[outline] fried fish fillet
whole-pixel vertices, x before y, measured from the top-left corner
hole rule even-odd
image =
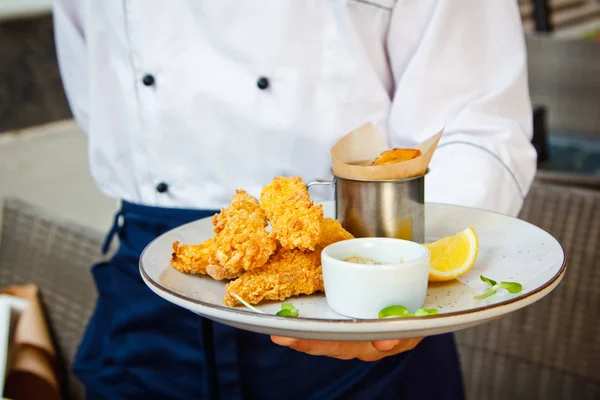
[[[354,236],[341,226],[338,220],[331,218],[324,218],[321,224],[321,228],[318,245],[319,251],[331,244],[335,243],[339,241],[346,240],[354,238]]]
[[[297,249],[292,250],[283,248],[278,249],[265,266],[246,272],[237,279],[227,284],[224,305],[235,306],[241,304],[231,293],[238,295],[244,300],[251,304],[257,304],[264,300],[283,300],[289,297],[303,294],[308,295],[324,290],[321,263],[321,252],[327,245],[354,237],[342,227],[337,220],[326,218],[321,221],[320,237],[315,251],[304,251]]]
[[[388,165],[410,160],[416,158],[421,155],[421,151],[419,149],[407,148],[396,148],[384,152],[377,158],[372,163],[373,166]]]
[[[173,243],[172,248],[173,250],[170,262],[173,267],[181,272],[188,273],[206,274],[206,270],[209,263],[209,256],[211,247],[215,241],[211,238],[202,243],[193,245],[181,244],[177,241]]]
[[[220,213],[214,215],[212,220],[214,227],[215,238],[209,253],[209,263],[212,267],[206,271],[214,278],[230,279],[240,275],[245,271],[261,267],[266,263],[271,255],[275,252],[277,245],[275,238],[266,230],[268,224],[265,213],[260,207],[258,201],[243,190],[237,190],[228,207],[222,209]]]
[[[260,205],[270,222],[273,234],[283,248],[287,249],[314,250],[318,242],[323,214],[322,205],[315,205],[309,194],[305,184],[300,177],[276,177],[273,181],[262,189],[260,197]]]
[[[238,305],[238,300],[230,294],[235,293],[250,304],[257,304],[264,300],[283,300],[288,297],[301,294],[311,294],[323,290],[323,282],[319,255],[315,252],[306,253],[297,249],[291,250],[280,248],[265,266],[245,273],[237,279],[230,282],[226,285],[226,295],[223,303],[230,306]]]
[[[211,277],[216,280],[231,280],[237,278],[244,273],[242,270],[228,268],[220,265],[208,265],[206,268],[206,273]]]

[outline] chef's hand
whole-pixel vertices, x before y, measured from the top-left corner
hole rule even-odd
[[[285,346],[304,353],[317,356],[326,356],[343,360],[358,359],[364,361],[375,361],[413,349],[423,338],[404,339],[398,340],[387,340],[367,342],[347,342],[323,341],[289,338],[285,337],[271,336],[271,340],[276,344],[281,346]]]

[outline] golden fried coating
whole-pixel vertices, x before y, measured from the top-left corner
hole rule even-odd
[[[318,242],[323,214],[322,205],[315,205],[309,194],[305,185],[300,177],[276,177],[271,183],[263,188],[260,197],[260,206],[264,211],[271,225],[273,235],[285,249],[314,250]]]
[[[276,249],[277,243],[274,237],[266,230],[267,222],[265,213],[260,207],[258,201],[243,190],[237,190],[229,206],[213,216],[213,221],[215,235],[214,242],[209,257],[209,264],[225,268],[229,276],[263,266]]]
[[[264,300],[283,300],[289,297],[303,294],[308,295],[324,290],[321,265],[321,250],[329,245],[338,241],[354,238],[351,234],[342,228],[338,221],[330,218],[323,218],[321,225],[319,241],[316,246],[316,251],[307,252],[296,249],[292,250],[280,248],[276,252],[265,266],[246,272],[237,279],[227,284],[224,305],[235,306],[240,302],[230,294],[234,293],[251,304],[257,304]]]
[[[377,158],[373,161],[372,165],[376,166],[392,164],[410,160],[416,158],[421,155],[421,151],[419,149],[405,148],[396,148],[384,152]]]
[[[206,268],[206,273],[214,279],[217,280],[231,280],[237,278],[245,272],[242,270],[233,270],[229,268],[218,265],[208,265]]]
[[[250,304],[257,304],[264,300],[283,300],[294,295],[311,294],[323,290],[323,284],[320,259],[320,253],[314,252],[306,253],[297,249],[291,250],[280,248],[272,257],[265,266],[245,273],[240,277],[226,285],[225,305],[234,306],[240,303],[229,293],[235,293]]]
[[[353,235],[346,231],[336,219],[328,218],[323,218],[321,225],[321,229],[318,246],[322,249],[327,246],[331,244],[335,243],[339,241],[346,240],[354,238]]]
[[[174,243],[171,264],[181,272],[207,274],[216,280],[232,280],[226,286],[225,304],[231,306],[240,305],[231,294],[236,294],[253,305],[265,300],[282,300],[289,297],[303,294],[307,295],[324,290],[321,265],[321,251],[329,244],[354,237],[334,219],[324,218],[322,206],[314,204],[300,177],[290,178],[277,177],[262,190],[260,202],[243,190],[237,190],[230,205],[212,218],[215,236],[200,244],[192,245]],[[267,231],[267,216],[271,224],[272,234]]]
[[[194,245],[181,244],[177,241],[173,243],[172,250],[173,248],[172,256],[170,262],[172,266],[181,272],[188,273],[206,274],[206,269],[209,263],[209,259],[210,249],[214,242],[215,241],[211,238],[202,243]]]

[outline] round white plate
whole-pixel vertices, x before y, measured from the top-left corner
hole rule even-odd
[[[300,338],[327,340],[372,340],[417,337],[456,331],[484,323],[533,303],[550,293],[560,282],[566,270],[565,254],[559,242],[545,231],[524,221],[488,211],[440,204],[426,204],[426,241],[429,242],[458,233],[471,225],[478,234],[480,246],[479,254],[475,265],[469,272],[458,280],[440,284],[429,284],[424,307],[438,309],[439,315],[379,320],[354,320],[337,314],[329,308],[323,294],[290,298],[285,302],[292,302],[300,312],[299,318],[278,317],[274,315],[281,307],[280,301],[257,306],[268,315],[257,313],[244,307],[231,308],[222,304],[226,284],[206,276],[182,274],[169,265],[173,242],[199,243],[214,235],[210,218],[195,221],[163,234],[148,245],[140,257],[140,272],[147,286],[158,295],[170,302],[217,322],[254,332]],[[480,274],[497,281],[517,281],[524,286],[519,294],[510,294],[503,290],[485,300],[477,301],[472,297],[485,292],[486,286],[480,279]],[[323,203],[326,216],[334,217],[335,213],[334,202]]]

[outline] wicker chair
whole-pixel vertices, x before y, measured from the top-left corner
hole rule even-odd
[[[17,284],[36,284],[40,290],[40,295],[58,354],[61,368],[60,377],[65,399],[84,399],[83,387],[70,372],[70,366],[90,315],[95,304],[96,292],[90,273],[89,267],[100,258],[101,234],[69,222],[59,221],[54,217],[22,201],[14,199],[6,199],[4,203],[2,231],[0,246],[0,287]]]
[[[529,194],[520,217],[550,232],[561,242],[567,252],[568,268],[565,277],[557,289],[550,295],[531,306],[507,316],[498,322],[459,332],[456,337],[460,348],[466,387],[470,399],[563,399],[567,400],[600,399],[600,326],[597,317],[600,306],[600,227],[600,192],[544,183],[536,183]]]
[[[563,282],[550,296],[527,308],[507,316],[501,321],[462,331],[457,334],[468,395],[472,400],[515,399],[600,399],[600,327],[595,318],[600,306],[600,253],[597,249],[600,242],[600,192],[537,182],[532,189],[520,216],[552,233],[561,241],[568,253],[569,267]],[[20,200],[5,200],[2,239],[0,243],[0,286],[23,283],[34,283],[38,285],[64,366],[65,398],[83,399],[83,388],[69,371],[76,349],[95,301],[95,290],[88,267],[100,258],[101,234],[67,222],[61,222]]]

